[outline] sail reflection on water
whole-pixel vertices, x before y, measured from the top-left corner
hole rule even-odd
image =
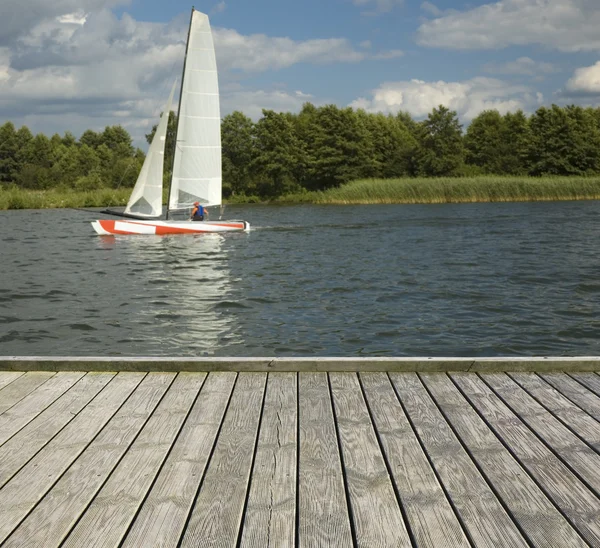
[[[123,355],[151,355],[206,356],[215,355],[223,345],[238,345],[243,342],[236,328],[237,323],[222,304],[231,300],[232,290],[227,252],[224,243],[224,236],[217,234],[205,234],[196,236],[147,236],[135,238],[124,236],[108,236],[100,238],[98,244],[112,255],[111,261],[117,261],[118,270],[122,272],[126,262],[127,274],[117,282],[128,287],[119,288],[118,295],[129,294],[127,301],[113,304],[120,314],[126,314],[132,317],[130,337],[116,339],[116,350]]]

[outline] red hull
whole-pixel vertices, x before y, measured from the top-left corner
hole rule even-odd
[[[182,221],[152,221],[130,220],[106,220],[103,219],[92,222],[92,225],[98,234],[105,235],[137,235],[144,234],[149,235],[186,234],[209,233],[218,233],[236,231],[248,231],[250,227],[248,222],[242,221],[204,222]]]

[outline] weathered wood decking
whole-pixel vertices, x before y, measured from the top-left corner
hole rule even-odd
[[[600,376],[596,373],[561,373],[229,372],[191,373],[0,371],[0,543],[1,547],[104,546],[282,546],[441,547],[600,546]]]

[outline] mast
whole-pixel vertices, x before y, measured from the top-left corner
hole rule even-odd
[[[192,7],[187,39],[184,59],[179,99],[177,115],[178,115],[178,121],[176,129],[171,172],[171,179],[169,182],[169,187],[166,217],[167,221],[169,218],[169,212],[170,194],[172,186],[172,179],[174,171],[175,159],[175,150],[177,146],[177,138],[179,127],[179,123],[181,112],[181,106],[185,74],[186,63],[188,52],[193,16],[195,10],[193,5]]]

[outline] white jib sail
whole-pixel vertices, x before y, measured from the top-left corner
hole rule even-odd
[[[169,201],[169,210],[185,209],[192,206],[195,200],[206,206],[220,205],[222,192],[220,114],[217,68],[213,42],[209,20],[207,15],[194,10],[192,16],[181,93],[176,146]]]
[[[124,213],[149,217],[159,217],[162,213],[162,199],[164,152],[169,115],[176,84],[175,82],[164,110],[135,185]]]

